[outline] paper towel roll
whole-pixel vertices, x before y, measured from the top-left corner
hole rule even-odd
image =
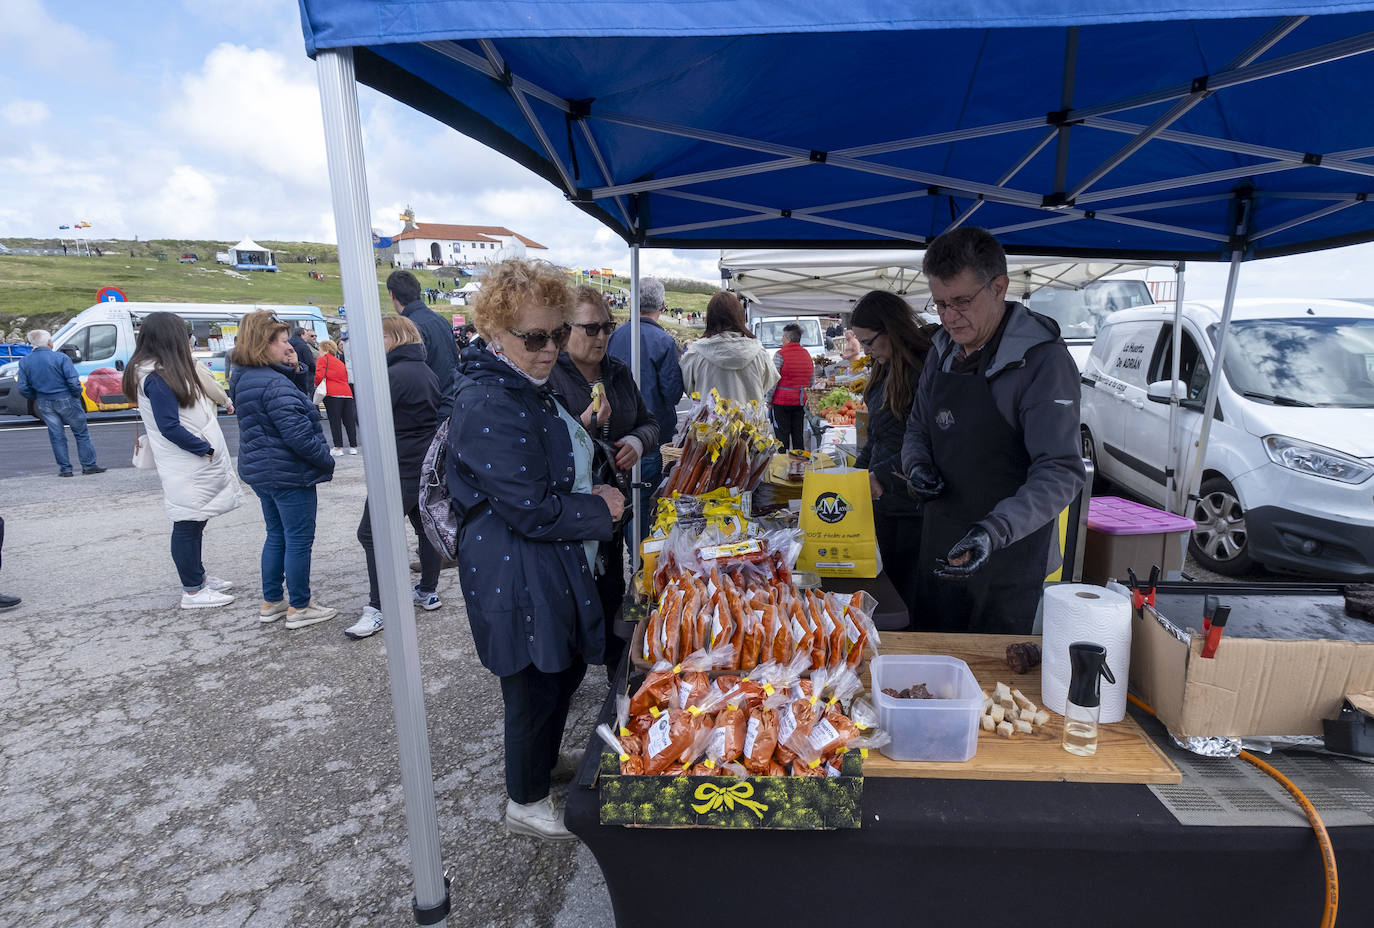
[[[1043,628],[1041,673],[1042,699],[1045,707],[1062,715],[1065,711],[1071,672],[1069,645],[1079,641],[1091,641],[1106,648],[1106,662],[1116,681],[1115,685],[1101,680],[1100,723],[1120,722],[1125,716],[1131,646],[1131,606],[1128,598],[1103,587],[1088,584],[1064,583],[1048,587],[1043,596]]]

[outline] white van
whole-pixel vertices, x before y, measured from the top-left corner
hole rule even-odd
[[[1112,312],[1153,304],[1154,300],[1146,281],[1134,279],[1105,279],[1090,282],[1079,288],[1045,286],[1035,290],[1025,302],[1029,309],[1051,317],[1059,324],[1062,336],[1081,372],[1101,325]]]
[[[1374,308],[1345,301],[1257,299],[1237,301],[1227,336],[1225,368],[1207,448],[1199,501],[1189,515],[1198,523],[1189,550],[1204,567],[1228,574],[1239,574],[1255,563],[1275,568],[1349,578],[1374,579]],[[1081,378],[1083,454],[1095,463],[1098,473],[1152,503],[1163,507],[1170,443],[1168,433],[1174,309],[1172,303],[1116,312],[1103,323]],[[1173,390],[1181,399],[1182,447],[1195,449],[1221,315],[1219,302],[1188,302],[1183,309],[1180,381]],[[1185,455],[1184,475],[1192,465],[1192,457]]]
[[[802,329],[801,345],[814,357],[826,355],[827,348],[822,318],[817,316],[769,317],[754,318],[750,322],[750,328],[768,351],[770,359],[783,344],[783,331],[786,326],[796,324]]]
[[[293,327],[313,328],[321,340],[330,337],[324,317],[319,307],[254,304],[216,304],[121,302],[102,302],[82,311],[53,334],[53,346],[71,355],[84,385],[89,385],[94,374],[97,388],[85,392],[86,411],[121,409],[130,405],[116,384],[134,348],[136,332],[142,318],[154,312],[174,312],[187,322],[196,341],[193,354],[223,380],[226,354],[232,347],[241,317],[257,310],[269,310]],[[18,361],[0,366],[0,415],[27,415],[30,403],[17,391]]]

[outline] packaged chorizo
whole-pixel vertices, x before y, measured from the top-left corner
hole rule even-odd
[[[630,714],[637,717],[644,715],[652,708],[664,709],[668,706],[677,682],[673,669],[674,665],[666,661],[658,661],[650,671],[643,682],[630,701],[629,708]]]
[[[768,775],[769,767],[777,744],[779,727],[778,708],[787,704],[787,693],[776,692],[764,700],[763,704],[750,711],[741,756],[744,766],[754,775]]]
[[[677,773],[681,772],[680,756],[691,747],[695,732],[690,714],[681,710],[671,709],[659,713],[649,726],[644,737],[643,755],[645,760],[645,773],[652,776],[668,772],[670,767],[677,765]]]
[[[613,734],[609,726],[603,723],[596,726],[596,733],[617,754],[620,764],[620,771],[622,775],[642,775],[644,771],[643,759],[635,754],[630,753],[627,747],[620,738]]]

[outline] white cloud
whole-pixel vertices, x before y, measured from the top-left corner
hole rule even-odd
[[[295,64],[276,52],[225,44],[216,47],[207,57],[200,72],[185,77],[163,114],[164,129],[172,137],[196,147],[203,159],[228,158],[236,162],[245,183],[255,183],[260,174],[284,178],[302,186],[314,197],[327,188],[323,127],[317,86],[305,59]]]
[[[69,76],[79,73],[95,74],[104,70],[110,60],[108,43],[92,38],[75,26],[58,20],[49,15],[40,0],[4,0],[3,14],[0,18],[0,59],[18,60],[45,73],[59,73]]]
[[[39,125],[49,117],[50,111],[47,105],[41,101],[29,100],[14,100],[0,109],[0,115],[10,124],[17,127],[29,127]]]

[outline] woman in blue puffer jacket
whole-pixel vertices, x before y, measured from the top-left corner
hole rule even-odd
[[[573,414],[558,403],[547,381],[561,350],[568,342],[574,302],[563,271],[545,263],[510,260],[493,266],[486,274],[473,314],[486,346],[463,351],[448,437],[447,484],[459,528],[457,547],[462,590],[477,654],[485,667],[500,678],[505,714],[506,827],[514,833],[559,841],[573,838],[548,795],[569,706],[589,662],[601,661],[604,650],[604,617],[592,570],[600,543],[609,543],[625,503],[624,495],[608,485],[593,485],[592,439]]]
[[[265,310],[246,315],[240,325],[233,354],[230,394],[237,411],[239,428],[239,475],[260,498],[267,532],[261,555],[262,601],[259,621],[269,624],[284,616],[287,629],[301,628],[332,619],[338,611],[311,601],[310,570],[317,511],[316,485],[331,479],[335,463],[322,432],[318,410],[292,380],[297,358],[289,340],[289,326]]]

